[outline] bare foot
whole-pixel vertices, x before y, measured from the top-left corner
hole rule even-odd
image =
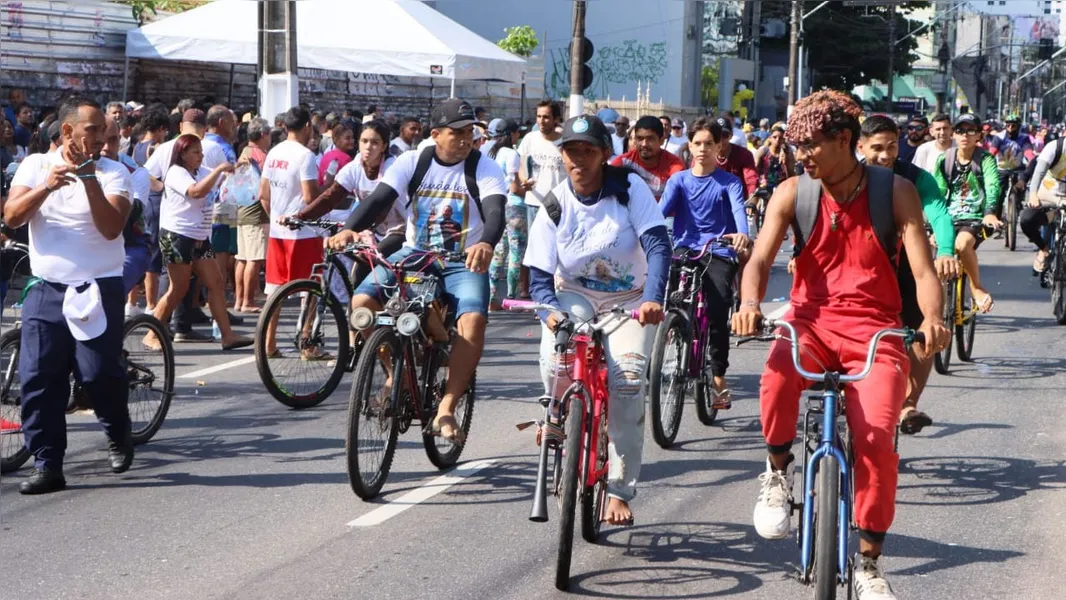
[[[633,515],[629,507],[628,503],[618,498],[610,496],[607,508],[603,518],[604,521],[612,525],[625,526],[633,524]]]
[[[448,440],[455,444],[463,444],[465,440],[465,436],[453,414],[440,414],[433,420],[432,430],[435,435]]]

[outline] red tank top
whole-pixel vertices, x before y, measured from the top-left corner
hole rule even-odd
[[[895,269],[878,239],[870,218],[868,193],[865,188],[847,207],[841,208],[823,191],[819,201],[819,213],[807,244],[796,260],[796,267],[790,302],[797,317],[814,321],[844,334],[861,330],[857,338],[867,337],[867,333],[885,328],[900,327],[901,297]],[[833,212],[837,212],[835,232],[832,226]]]

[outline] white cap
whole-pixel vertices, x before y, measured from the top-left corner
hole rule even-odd
[[[66,288],[62,311],[72,335],[76,340],[83,341],[94,339],[100,336],[106,331],[107,321],[98,284],[92,280],[79,293],[78,286],[71,285]]]

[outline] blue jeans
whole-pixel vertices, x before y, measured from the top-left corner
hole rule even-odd
[[[487,316],[490,291],[488,274],[480,274],[469,271],[463,263],[448,262],[441,268],[438,262],[425,270],[440,277],[443,297],[449,308],[449,314],[454,314],[458,318],[467,313],[477,313]],[[382,304],[387,300],[383,288],[395,288],[396,282],[393,272],[382,267],[376,267],[372,273],[358,285],[355,294],[370,296]],[[387,258],[388,262],[394,264],[420,251],[411,247],[405,246]]]
[[[123,271],[123,284],[127,294],[139,283],[143,280],[150,266],[152,255],[151,250],[146,246],[133,245],[125,247],[125,257]]]

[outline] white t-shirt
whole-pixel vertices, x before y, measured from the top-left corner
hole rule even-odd
[[[625,137],[619,136],[616,134],[612,134],[611,137],[612,138],[613,150],[614,155],[620,155],[625,153],[624,146]]]
[[[533,131],[526,135],[520,144],[518,151],[520,158],[520,168],[525,170],[527,179],[536,179],[535,187],[525,194],[525,203],[530,206],[541,206],[541,199],[550,191],[566,179],[566,173],[561,154],[556,142],[547,140],[540,131]]]
[[[358,203],[363,201],[374,191],[396,159],[387,156],[381,167],[377,179],[370,179],[366,172],[363,161],[363,156],[359,154],[338,172],[334,182],[349,192],[349,206],[332,210],[325,218],[342,222],[346,221]],[[383,222],[373,229],[379,240],[389,233],[395,231],[402,232],[405,228],[405,214],[395,202]]]
[[[209,175],[212,171],[203,166],[198,169],[194,177],[187,169],[174,164],[166,173],[164,192],[160,210],[160,228],[197,240],[207,240],[210,236],[214,192],[210,193],[201,198],[193,198],[186,195],[189,188]]]
[[[271,186],[270,203],[270,237],[281,239],[301,239],[318,237],[316,230],[309,228],[293,230],[281,225],[277,222],[281,217],[293,215],[304,206],[302,181],[317,181],[317,167],[314,154],[305,146],[296,141],[286,140],[271,149],[266,158],[261,178],[269,181]]]
[[[462,251],[480,242],[483,231],[483,222],[480,212],[468,194],[464,169],[465,161],[449,166],[441,164],[435,157],[416,192],[416,197],[408,200],[408,186],[414,174],[420,153],[406,153],[397,159],[381,180],[398,193],[397,202],[407,218],[407,246],[423,249],[441,249],[449,251]],[[497,164],[486,156],[481,154],[477,167],[476,177],[481,198],[507,194],[503,173]]]
[[[1039,154],[1038,159],[1048,165],[1048,171],[1040,182],[1038,190],[1042,189],[1048,193],[1058,193],[1066,179],[1066,151],[1062,154],[1057,162],[1055,162],[1055,154],[1057,146],[1057,141],[1053,141],[1046,144]]]
[[[34,274],[46,281],[71,285],[84,283],[93,279],[122,276],[125,256],[123,236],[108,241],[98,230],[93,221],[84,185],[80,180],[51,193],[29,222],[29,254]],[[52,167],[65,164],[60,151],[50,153],[29,155],[21,162],[11,182],[12,187],[24,186],[32,188],[45,183]],[[105,195],[129,197],[132,184],[129,171],[122,165],[110,160],[101,160],[96,163],[96,176]]]
[[[407,144],[402,138],[398,137],[391,140],[389,148],[390,156],[397,157],[413,149],[412,146]]]
[[[119,154],[120,161],[128,170],[132,169],[131,174],[131,186],[132,198],[140,201],[143,205],[147,206],[149,201],[149,196],[151,192],[151,179],[150,175],[146,169],[139,166],[130,156],[123,154]]]
[[[495,161],[504,174],[504,181],[508,190],[507,196],[509,204],[522,204],[522,198],[514,194],[510,193],[510,186],[516,180],[518,172],[520,168],[520,159],[517,151],[512,148],[501,147],[497,151]]]
[[[667,140],[665,147],[665,150],[678,157],[681,157],[682,150],[687,146],[688,139],[684,137],[671,136]]]
[[[922,144],[918,147],[912,160],[913,164],[932,174],[935,170],[937,160],[947,151],[943,151],[938,148],[935,141],[930,141]],[[955,147],[953,142],[951,148]]]
[[[746,135],[742,129],[734,127],[732,132],[731,143],[738,145],[742,147],[746,148],[748,143]]]
[[[435,145],[435,140],[431,137],[423,139],[418,145],[416,149],[419,153],[427,147]]]
[[[153,153],[148,159],[144,166],[155,179],[162,181],[170,168],[173,156],[173,148],[178,138],[174,138],[157,146]],[[204,156],[201,166],[211,170],[218,166],[227,162],[225,152],[219,144],[209,139],[200,139]]]
[[[643,289],[647,272],[646,257],[639,240],[640,235],[657,226],[665,226],[663,216],[648,185],[637,174],[629,174],[629,206],[622,206],[614,196],[604,197],[591,206],[584,205],[577,199],[568,180],[560,184],[553,190],[560,203],[561,212],[558,227],[545,211],[540,211],[530,229],[524,264],[557,275],[567,284],[602,293],[624,293]]]

